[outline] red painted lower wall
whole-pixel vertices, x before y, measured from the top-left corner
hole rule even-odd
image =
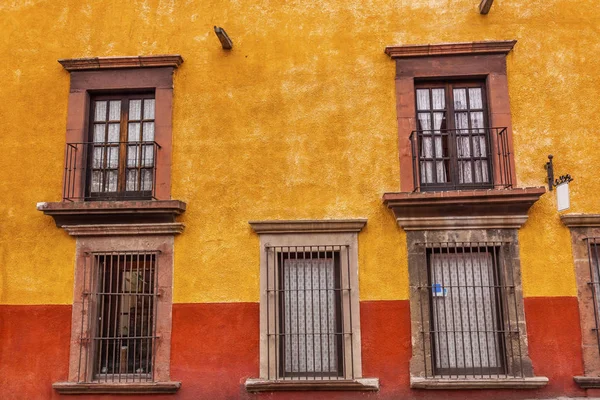
[[[573,382],[572,376],[582,374],[579,321],[577,299],[571,297],[525,298],[525,306],[529,339],[529,349],[536,374],[550,377],[550,384],[541,391],[418,391],[409,389],[409,364],[411,352],[409,303],[405,301],[370,301],[361,303],[361,321],[363,376],[380,378],[381,389],[379,393],[320,392],[304,393],[247,394],[243,385],[246,378],[259,376],[259,306],[255,303],[179,304],[173,305],[173,322],[171,364],[171,379],[182,382],[182,389],[175,395],[150,396],[154,399],[317,399],[321,398],[336,399],[370,398],[377,399],[509,399],[542,398],[554,396],[586,396]],[[51,389],[52,382],[67,379],[71,310],[71,306],[0,306],[0,398],[4,400],[39,399],[148,399],[148,396],[60,396]]]
[[[0,305],[0,398],[4,400],[32,400],[57,398],[56,394],[51,387],[52,382],[67,379],[71,322],[71,306],[50,305],[22,306]]]

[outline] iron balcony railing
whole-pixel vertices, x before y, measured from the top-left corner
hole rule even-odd
[[[130,200],[155,199],[156,181],[156,162],[160,145],[153,141],[130,141],[126,142],[106,142],[100,143],[92,142],[66,143],[63,195],[63,201],[114,200],[132,199]]]
[[[413,175],[414,191],[457,190],[495,188],[509,188],[513,187],[512,177],[513,169],[508,139],[507,128],[491,128],[447,129],[413,131],[410,136],[413,168]]]

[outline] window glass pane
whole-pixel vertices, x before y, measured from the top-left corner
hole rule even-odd
[[[104,168],[105,164],[104,157],[105,146],[101,145],[96,145],[94,146],[93,147],[93,153],[92,168],[96,169],[103,168]]]
[[[433,129],[437,130],[444,129],[446,128],[445,123],[445,113],[441,112],[434,112],[433,115],[434,123],[434,127]]]
[[[429,110],[430,108],[429,91],[429,89],[417,89],[416,93],[417,95],[417,109],[420,110]]]
[[[469,128],[468,113],[466,112],[458,112],[460,113],[455,113],[455,121],[456,129],[464,130],[463,133],[468,133],[467,129]]]
[[[129,123],[128,126],[128,141],[131,142],[137,142],[141,141],[140,130],[140,123]]]
[[[152,189],[152,175],[152,170],[145,169],[143,170],[142,171],[142,179],[141,186],[142,184],[141,190],[144,191],[151,191]]]
[[[141,106],[142,100],[130,100],[129,105],[129,120],[140,120],[141,118]]]
[[[108,170],[106,174],[107,180],[107,184],[106,191],[112,192],[116,192],[117,190],[117,171],[112,170]]]
[[[142,147],[142,166],[145,167],[152,167],[154,163],[153,164],[154,156],[154,146],[150,145],[146,145]]]
[[[138,182],[137,175],[138,171],[136,170],[127,170],[126,190],[129,191],[138,191]]]
[[[120,140],[120,124],[116,123],[111,123],[110,125],[109,123],[108,138],[108,142],[119,142]]]
[[[117,146],[110,146],[106,148],[107,152],[107,168],[111,168],[115,169],[118,168],[118,163],[119,147]]]
[[[143,118],[146,119],[154,119],[155,111],[155,100],[153,99],[145,99],[144,102],[144,114]]]
[[[143,141],[154,141],[154,122],[144,122],[143,125]]]
[[[105,129],[106,125],[104,124],[95,124],[94,127],[93,141],[96,143],[104,143],[105,141]]]
[[[471,123],[471,128],[476,129],[480,129],[484,127],[483,114],[482,112],[472,112],[470,113]]]
[[[469,88],[469,108],[472,109],[481,109],[483,108],[482,97],[482,89],[480,88]]]
[[[109,112],[109,120],[112,121],[118,121],[120,120],[121,108],[121,102],[120,100],[116,100],[114,101],[110,101]]]
[[[103,182],[102,175],[101,171],[93,171],[92,173],[91,188],[90,187],[91,192],[96,193],[100,192],[102,188]]]
[[[141,145],[129,145],[128,147],[127,160],[127,167],[131,168],[138,167],[139,165],[140,156],[139,153],[141,149]]]
[[[466,89],[462,88],[460,89],[455,89],[453,90],[454,102],[454,109],[457,110],[466,110],[467,108]]]
[[[95,121],[106,121],[106,112],[107,102],[105,101],[96,101],[95,104]]]
[[[418,113],[418,121],[419,125],[418,129],[421,130],[430,130],[432,129],[431,124],[431,114],[429,113]]]
[[[432,91],[433,109],[437,110],[441,110],[445,109],[445,89],[441,88],[436,88],[438,89],[432,89]]]

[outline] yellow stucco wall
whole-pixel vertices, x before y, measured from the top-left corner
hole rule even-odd
[[[175,302],[258,301],[258,240],[246,222],[254,219],[369,218],[367,228],[359,235],[360,293],[362,300],[408,299],[407,266],[404,236],[380,201],[383,192],[399,190],[394,78],[395,65],[383,52],[385,45],[512,39],[519,41],[507,62],[519,186],[543,186],[546,154],[554,153],[556,174],[572,174],[572,212],[600,213],[600,182],[593,173],[600,161],[596,127],[600,125],[600,58],[600,8],[594,0],[496,0],[488,17],[477,14],[477,0],[377,0],[285,1],[127,1],[107,0],[1,1],[0,5],[0,100],[2,156],[0,160],[0,304],[71,304],[75,241],[53,225],[52,219],[35,210],[37,201],[60,201],[69,76],[55,60],[75,57],[178,53],[186,60],[175,75],[172,196],[187,202],[186,232],[175,240]],[[576,295],[568,231],[559,221],[552,192],[535,205],[519,236],[525,296]],[[224,53],[212,31],[213,24],[223,26],[234,40],[234,51]]]

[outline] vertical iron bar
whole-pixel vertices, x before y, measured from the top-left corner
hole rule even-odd
[[[104,299],[102,294],[97,294],[98,300],[100,307],[100,316],[99,314],[100,326],[97,332],[98,332],[96,336],[98,338],[99,344],[97,355],[98,360],[96,373],[99,374],[103,372],[101,367],[102,361],[102,349],[103,343],[101,338],[103,337],[104,308]],[[105,282],[106,256],[104,256],[104,262],[102,268],[101,266],[102,283],[99,287],[101,293],[105,292]]]
[[[269,275],[270,270],[269,257],[269,252],[268,247],[265,246],[266,270],[266,323],[266,327],[267,361],[267,380],[270,380],[270,371],[271,367],[270,348],[271,342],[270,331],[270,311],[271,293],[269,289]]]
[[[423,304],[423,295],[422,288],[423,282],[421,274],[421,268],[417,268],[418,274],[418,280],[417,293],[419,297],[420,314],[421,322],[422,349],[423,353],[423,358],[425,374],[425,378],[428,378],[427,360],[425,336],[425,326]],[[431,340],[431,325],[429,328],[429,337]],[[430,346],[429,344],[430,352],[433,356],[431,350],[432,348],[430,339]],[[430,294],[428,292],[426,298],[430,299],[429,298]],[[425,250],[425,257],[427,257],[427,253]],[[427,290],[427,284],[426,287],[426,292]],[[427,263],[424,264],[427,265]]]
[[[477,253],[474,253],[474,247],[472,242],[469,242],[470,254],[471,270],[473,274],[473,286],[475,309],[475,323],[477,340],[479,360],[479,365],[480,375],[482,379],[484,374],[483,365],[483,359],[481,339],[480,325],[479,321],[480,317],[480,313],[478,311],[478,304],[477,291],[478,285],[477,287],[475,280],[476,274],[475,267],[476,269],[475,260],[479,254],[479,243],[477,242],[474,243],[477,248]],[[481,277],[479,277],[480,281],[479,287],[481,290]],[[482,312],[484,309],[484,303],[481,306]],[[478,300],[483,301],[483,298]]]
[[[350,362],[351,366],[351,378],[354,379],[355,377],[354,362],[353,346],[354,338],[353,334],[352,311],[352,290],[351,279],[350,256],[350,245],[345,245],[346,252],[347,268],[347,279],[348,283],[347,290],[348,305],[349,315],[349,324],[350,348],[351,358]],[[343,305],[344,305],[342,300],[342,315],[344,315]],[[345,329],[345,325],[343,324],[343,329]],[[345,359],[343,364],[346,365]],[[346,376],[346,372],[344,372],[344,376]],[[342,286],[341,282],[339,286]],[[344,355],[345,357],[345,350]]]
[[[444,274],[445,276],[444,259],[449,262],[450,254],[449,243],[446,242],[446,257],[443,257],[440,253],[440,260],[441,264],[439,270],[441,276],[442,298],[442,302],[443,310],[442,314],[444,318],[444,323],[446,346],[448,369],[448,373],[451,378],[452,374],[451,361],[450,342],[448,326],[448,312],[446,302],[446,297],[444,292],[445,286],[446,288]],[[443,252],[443,249],[439,250]]]
[[[295,271],[296,285],[295,289],[296,299],[296,324],[295,328],[296,344],[296,354],[297,372],[300,373],[301,372],[300,357],[300,312],[299,293],[300,289],[299,282],[299,274],[300,268],[298,248],[297,246],[294,247],[295,259]],[[296,378],[299,380],[301,376],[298,374]]]

